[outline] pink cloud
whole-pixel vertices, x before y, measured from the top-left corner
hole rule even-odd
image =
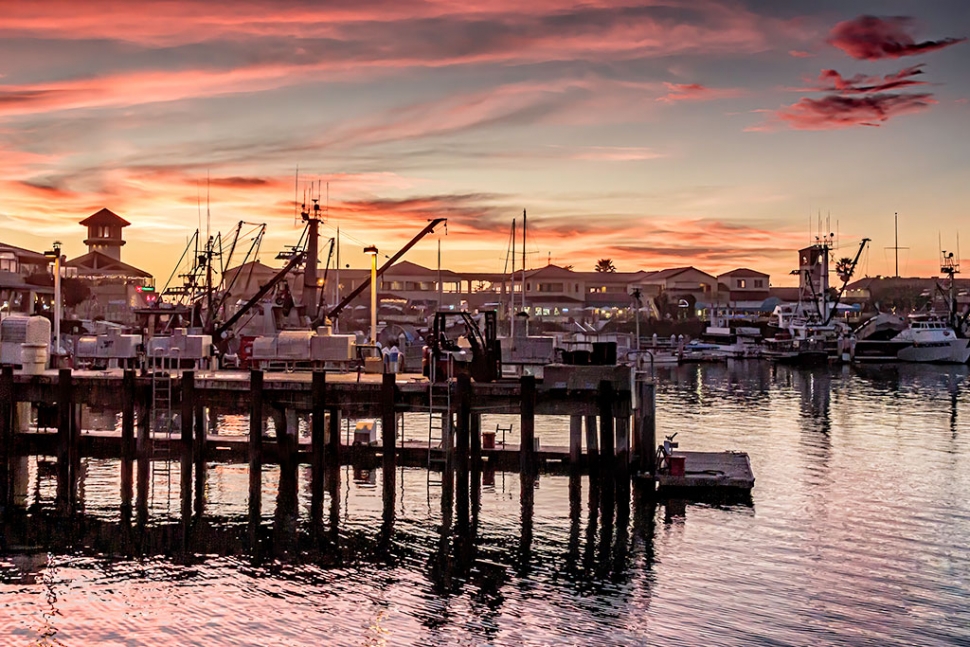
[[[832,30],[827,42],[840,49],[853,58],[864,60],[876,60],[886,58],[896,58],[935,51],[964,41],[966,38],[946,38],[934,41],[916,42],[912,34],[912,19],[908,17],[892,17],[884,18],[868,15],[864,15],[856,18],[838,23]]]
[[[799,130],[822,130],[841,129],[856,126],[877,126],[893,117],[923,110],[936,103],[931,94],[873,94],[862,96],[829,95],[819,99],[804,98],[792,105],[781,109],[775,112],[775,117],[792,128]]]
[[[810,58],[816,55],[807,51],[791,49],[788,53],[791,56],[795,58]]]
[[[741,93],[739,89],[724,88],[716,89],[707,87],[698,83],[680,84],[665,82],[664,85],[668,90],[667,94],[655,100],[667,103],[673,103],[687,101],[707,101],[725,98],[738,97]]]
[[[913,80],[912,77],[922,74],[922,64],[902,69],[897,72],[881,76],[870,76],[859,74],[849,78],[844,77],[836,71],[831,69],[822,70],[818,78],[819,86],[817,90],[829,92],[852,93],[871,93],[926,84],[926,82]]]

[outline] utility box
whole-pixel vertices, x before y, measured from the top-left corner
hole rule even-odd
[[[120,362],[137,360],[138,349],[142,342],[142,335],[128,334],[123,334],[120,330],[112,329],[105,334],[94,336],[84,336],[79,339],[75,351],[75,357],[80,360],[94,362],[114,367]]]
[[[0,364],[9,365],[22,365],[22,345],[27,344],[34,346],[42,345],[46,348],[51,342],[51,323],[47,318],[36,316],[13,316],[5,317],[0,323]]]
[[[174,329],[172,336],[162,337],[155,337],[149,340],[147,352],[150,358],[161,357],[183,360],[197,361],[211,357],[212,341],[210,335],[194,334],[188,334],[185,328]]]
[[[356,335],[333,334],[331,326],[322,326],[317,329],[316,335],[310,339],[310,356],[315,361],[347,362],[355,358]]]

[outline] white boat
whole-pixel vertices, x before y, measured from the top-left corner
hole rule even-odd
[[[944,320],[934,315],[910,315],[908,327],[900,332],[895,339],[901,341],[909,342],[913,344],[900,350],[897,356],[900,361],[927,363],[945,363],[966,364],[970,358],[970,339],[960,338]]]

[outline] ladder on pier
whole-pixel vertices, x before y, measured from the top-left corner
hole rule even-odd
[[[449,354],[445,375],[439,377],[436,373],[438,368],[433,361],[430,369],[429,400],[429,417],[427,466],[428,485],[441,486],[452,442],[453,414],[452,392],[453,362]]]
[[[176,434],[176,429],[173,401],[173,371],[177,373],[179,369],[180,359],[177,347],[167,352],[161,351],[153,357],[151,369],[151,413],[150,417],[151,457],[151,499],[155,499],[156,474],[163,478],[166,486],[166,500],[170,502],[172,497],[172,463],[179,456],[173,445],[174,441],[181,436]]]

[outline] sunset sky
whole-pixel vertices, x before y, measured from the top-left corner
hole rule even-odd
[[[212,229],[227,231],[239,220],[269,224],[263,262],[300,235],[294,220],[294,175],[300,166],[300,201],[310,181],[330,184],[326,237],[341,226],[343,263],[364,267],[363,246],[373,242],[390,254],[435,216],[450,218],[441,261],[452,269],[504,270],[512,219],[529,210],[529,267],[555,263],[590,271],[598,258],[610,257],[621,272],[692,264],[713,274],[743,265],[771,273],[773,285],[788,284],[796,250],[807,243],[820,215],[841,235],[839,255],[852,255],[863,235],[873,240],[860,269],[870,275],[893,273],[893,213],[898,211],[901,274],[937,275],[939,243],[952,250],[963,234],[962,256],[970,260],[970,42],[970,2],[719,1],[591,2],[430,1],[328,2],[18,2],[0,0],[0,241],[44,251],[57,238],[71,257],[86,252],[78,221],[106,206],[131,222],[122,259],[167,279],[191,233],[204,221],[207,177]],[[434,267],[438,235],[426,238],[406,258]]]

